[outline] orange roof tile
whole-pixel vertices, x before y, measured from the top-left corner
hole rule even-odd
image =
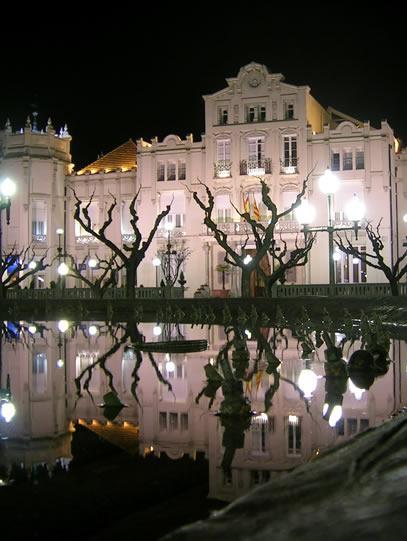
[[[137,145],[130,139],[130,140],[93,162],[89,165],[83,168],[76,173],[77,175],[90,174],[94,174],[102,172],[108,172],[117,170],[126,171],[133,169],[137,167],[136,152]]]

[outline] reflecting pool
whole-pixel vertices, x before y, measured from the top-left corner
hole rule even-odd
[[[72,465],[76,462],[91,470],[92,458],[100,460],[99,447],[116,448],[150,472],[141,488],[129,473],[127,490],[146,490],[150,479],[156,495],[166,485],[165,476],[168,470],[172,487],[181,479],[191,478],[185,491],[193,490],[193,475],[206,492],[203,497],[215,501],[227,502],[317,456],[325,450],[383,422],[407,405],[406,342],[392,337],[391,328],[386,328],[379,319],[348,320],[336,330],[327,319],[316,330],[304,313],[292,329],[285,328],[284,321],[275,322],[276,327],[185,325],[170,323],[153,323],[89,321],[7,321],[2,324],[1,364],[0,455],[2,492],[18,485],[32,488],[75,473],[75,482],[79,487],[84,479]],[[189,520],[188,514],[146,538],[152,539]],[[111,523],[131,515],[132,511],[125,506],[115,513]],[[102,458],[107,465],[113,462],[108,451]],[[88,531],[95,534],[99,529],[93,524]],[[129,462],[121,458],[123,465],[129,469]],[[114,483],[106,473],[106,483]],[[201,464],[197,470],[191,462]]]

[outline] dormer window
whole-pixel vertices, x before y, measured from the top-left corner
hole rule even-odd
[[[228,108],[224,106],[218,108],[218,121],[219,125],[224,125],[228,124]]]
[[[284,119],[287,120],[294,119],[294,104],[291,102],[286,102],[284,105]]]
[[[245,116],[246,118],[246,122],[250,123],[255,122],[262,122],[266,120],[266,107],[267,106],[258,104],[256,105],[252,105],[246,106],[246,112]]]

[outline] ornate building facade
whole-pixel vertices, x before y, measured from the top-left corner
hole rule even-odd
[[[214,218],[228,236],[231,245],[239,251],[246,239],[246,226],[236,210],[250,210],[252,216],[267,223],[268,213],[261,200],[259,176],[270,186],[270,195],[280,211],[289,208],[301,190],[304,178],[309,175],[306,197],[316,210],[316,224],[326,226],[328,222],[327,197],[319,191],[318,180],[328,166],[340,177],[341,185],[334,199],[335,225],[346,225],[345,208],[355,193],[366,206],[366,219],[375,225],[381,220],[381,232],[386,248],[386,258],[395,260],[403,248],[406,225],[402,219],[407,210],[407,158],[386,120],[377,128],[319,104],[307,86],[296,86],[286,83],[282,74],[270,72],[263,64],[251,63],[241,68],[237,76],[226,80],[227,87],[205,97],[205,133],[199,142],[189,135],[182,139],[176,135],[169,135],[163,139],[129,141],[81,170],[75,172],[71,163],[70,137],[66,129],[57,134],[49,121],[44,133],[29,121],[21,132],[13,132],[9,123],[0,135],[0,175],[12,177],[17,183],[18,191],[12,207],[13,216],[10,226],[3,228],[3,246],[27,246],[32,241],[36,256],[45,250],[55,255],[60,244],[80,261],[97,254],[102,257],[106,249],[80,228],[73,218],[74,200],[71,187],[85,203],[93,199],[89,209],[93,227],[102,226],[113,194],[117,201],[108,235],[119,246],[133,239],[133,231],[130,225],[129,203],[138,191],[137,207],[140,228],[144,236],[150,231],[156,215],[170,203],[171,208],[139,270],[138,285],[155,286],[162,280],[161,270],[153,267],[152,260],[166,249],[170,239],[172,251],[188,247],[192,252],[184,267],[188,297],[204,283],[213,291],[222,288],[222,278],[226,278],[225,287],[235,295],[239,294],[239,270],[233,270],[224,277],[217,269],[225,255],[203,223],[203,214],[192,198],[193,190],[205,199],[204,182],[211,190],[215,199]],[[328,234],[320,232],[306,266],[293,269],[287,276],[287,283],[328,283]],[[337,283],[385,282],[382,272],[364,266],[338,251],[335,255],[335,277]],[[278,226],[281,237],[291,251],[302,226],[289,214]],[[56,264],[41,276],[44,286],[55,280]],[[363,229],[352,242],[369,250]],[[64,229],[63,239],[55,233],[57,229]],[[173,227],[170,235],[165,227],[169,222]],[[249,241],[246,252],[254,249],[254,244]],[[265,263],[272,269],[273,260]]]

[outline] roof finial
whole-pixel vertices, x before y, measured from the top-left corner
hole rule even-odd
[[[50,117],[49,117],[47,122],[46,131],[46,132],[51,134],[55,134],[55,130],[52,124],[52,121]]]
[[[12,131],[11,122],[10,124],[10,120],[8,117],[5,124],[5,130],[7,133],[11,133]]]
[[[25,128],[30,129],[31,129],[31,122],[30,115],[28,115],[26,120],[25,127]]]

